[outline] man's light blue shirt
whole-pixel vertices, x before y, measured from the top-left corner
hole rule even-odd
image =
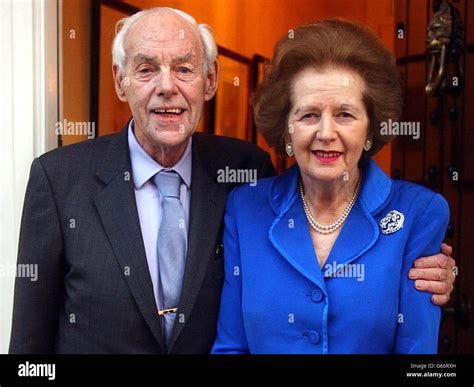
[[[138,142],[134,133],[132,120],[129,125],[128,130],[128,140],[132,171],[132,175],[139,219],[150,275],[152,280],[156,304],[158,309],[161,309],[159,289],[159,272],[157,252],[157,239],[162,213],[161,203],[162,199],[158,189],[151,178],[157,173],[164,169],[173,170],[179,174],[182,180],[180,191],[180,199],[185,211],[186,224],[189,229],[190,190],[191,184],[192,158],[192,137],[189,138],[185,152],[179,161],[172,168],[165,168],[154,160],[142,147]]]

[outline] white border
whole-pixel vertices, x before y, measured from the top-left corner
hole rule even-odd
[[[1,270],[16,263],[16,258],[22,205],[31,163],[34,157],[57,147],[58,141],[54,130],[56,121],[60,120],[58,101],[60,100],[58,58],[61,57],[58,44],[61,40],[61,22],[58,17],[60,7],[59,0],[0,0],[0,132],[1,136],[0,147],[0,266]],[[0,353],[7,353],[10,335],[13,298],[14,277],[8,277],[0,270]]]

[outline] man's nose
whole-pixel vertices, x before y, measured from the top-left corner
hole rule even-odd
[[[318,128],[316,133],[316,137],[319,141],[328,142],[333,141],[336,137],[336,131],[335,124],[333,118],[330,114],[323,114],[321,117]]]
[[[159,96],[161,96],[165,98],[169,98],[173,95],[177,93],[177,86],[171,70],[168,68],[163,68],[160,72],[156,78],[155,93]]]

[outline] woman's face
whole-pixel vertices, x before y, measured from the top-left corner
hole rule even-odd
[[[288,128],[296,160],[300,168],[301,173],[311,178],[327,182],[343,179],[348,180],[357,167],[368,133],[368,117],[362,100],[366,82],[355,72],[341,68],[326,68],[324,71],[308,68],[300,72],[293,80],[291,97],[292,105],[288,120]]]

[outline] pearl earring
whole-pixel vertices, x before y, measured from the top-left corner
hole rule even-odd
[[[291,157],[294,155],[293,146],[291,142],[289,142],[288,144],[287,142],[285,149],[288,156]]]
[[[371,140],[367,140],[364,145],[363,147],[365,151],[369,151],[370,150],[372,146],[372,142]]]

